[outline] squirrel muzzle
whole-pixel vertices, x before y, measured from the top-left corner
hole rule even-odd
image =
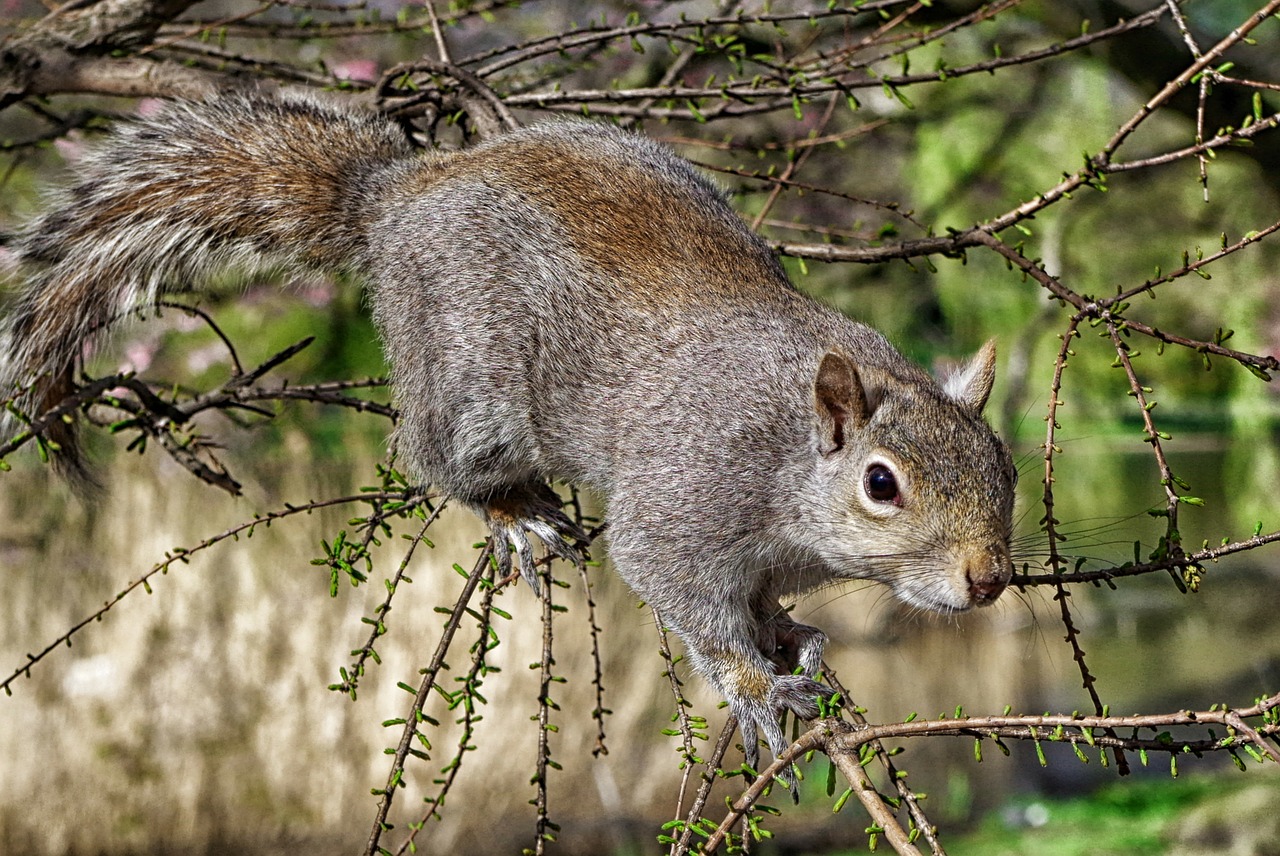
[[[956,551],[956,564],[953,570],[952,585],[966,602],[962,609],[986,606],[995,602],[1005,590],[1012,575],[1012,568],[1007,549],[1004,544],[963,546]]]

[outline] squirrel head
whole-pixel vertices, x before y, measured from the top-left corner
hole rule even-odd
[[[939,385],[922,373],[904,376],[872,367],[858,368],[846,354],[835,348],[821,356],[814,383],[817,507],[809,520],[819,531],[809,531],[810,545],[844,578],[872,579],[888,584],[899,598],[911,606],[942,612],[962,611],[995,602],[1011,578],[1010,545],[1016,472],[1009,449],[993,432],[982,415],[995,375],[995,345],[989,341],[970,362]]]

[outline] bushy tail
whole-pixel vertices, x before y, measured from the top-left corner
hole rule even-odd
[[[318,101],[234,95],[202,103],[179,103],[124,127],[76,169],[76,181],[54,210],[25,227],[15,247],[21,284],[0,325],[0,402],[17,395],[16,406],[33,419],[74,390],[74,363],[86,344],[132,308],[146,305],[171,292],[199,288],[214,274],[267,268],[337,270],[361,265],[368,234],[399,164],[414,152],[394,123]],[[44,433],[63,447],[58,462],[72,472],[80,467],[69,425],[56,418]],[[0,444],[12,431],[0,433]]]

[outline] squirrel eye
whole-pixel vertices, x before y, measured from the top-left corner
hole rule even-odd
[[[867,468],[864,483],[864,488],[868,497],[877,502],[886,503],[901,504],[901,499],[897,482],[893,472],[887,467],[881,464],[874,464]]]

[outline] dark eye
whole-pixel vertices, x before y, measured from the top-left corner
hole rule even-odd
[[[897,482],[893,473],[888,467],[881,464],[873,464],[867,469],[864,481],[864,486],[867,496],[876,502],[900,504],[901,499]]]

